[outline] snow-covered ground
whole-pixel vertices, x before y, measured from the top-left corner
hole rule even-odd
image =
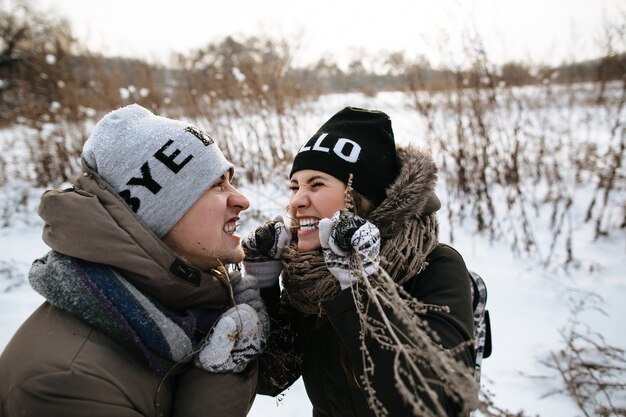
[[[591,274],[584,270],[572,272],[568,275],[543,270],[531,261],[517,258],[510,253],[507,246],[490,242],[485,238],[463,230],[457,230],[454,246],[461,251],[468,266],[481,274],[488,284],[488,306],[491,316],[494,350],[492,356],[484,361],[483,376],[483,388],[493,393],[497,404],[512,411],[524,410],[527,415],[540,415],[544,417],[580,416],[571,400],[558,396],[542,398],[545,393],[558,386],[559,382],[540,362],[551,351],[561,347],[560,329],[566,327],[572,315],[572,301],[590,291],[603,299],[599,304],[596,297],[586,296],[592,306],[600,306],[606,315],[592,309],[584,313],[582,319],[605,337],[609,344],[626,349],[626,335],[624,318],[626,314],[626,261],[623,237],[585,245],[587,257],[596,261],[600,266],[596,273]],[[13,272],[10,277],[4,274],[0,283],[0,349],[4,347],[20,324],[42,301],[42,297],[35,293],[24,280],[32,260],[46,252],[47,248],[41,240],[41,223],[35,220],[32,224],[0,229],[0,269],[10,268]],[[258,397],[249,416],[310,416],[311,408],[302,384],[299,380],[280,399],[262,396]],[[251,196],[251,204],[267,204],[254,189],[242,191]],[[530,377],[547,374],[553,379],[543,380]],[[442,236],[446,235],[446,220],[442,219]],[[246,230],[254,227],[255,222],[246,223]]]
[[[478,272],[487,283],[493,338],[493,355],[483,362],[483,389],[491,392],[497,406],[515,412],[523,410],[525,414],[545,417],[582,416],[571,399],[564,396],[543,396],[561,385],[555,374],[541,363],[550,352],[560,349],[563,343],[560,331],[576,317],[604,336],[607,344],[626,349],[626,240],[623,232],[594,241],[592,224],[575,224],[574,252],[584,261],[579,269],[571,268],[566,272],[559,268],[544,269],[534,260],[514,255],[505,242],[490,242],[488,238],[477,234],[469,224],[454,229],[455,240],[453,244],[462,254],[469,268]],[[27,284],[26,275],[32,260],[44,254],[48,249],[41,240],[41,223],[34,208],[13,219],[8,227],[0,228],[0,350],[7,344],[15,330],[43,300]],[[323,108],[331,109],[320,117],[320,121],[346,103],[389,109],[397,137],[415,137],[420,128],[413,119],[404,118],[404,110],[390,95],[374,99],[345,95],[327,98]],[[279,398],[258,396],[249,416],[311,416],[311,407],[302,384],[300,380]],[[281,208],[287,200],[287,185],[280,177],[275,184],[242,186],[241,190],[250,198],[252,207],[269,218],[281,213]],[[450,227],[445,216],[440,216],[442,241],[447,241]],[[244,219],[242,234],[254,228],[260,219]],[[548,221],[540,216],[536,220],[536,231],[547,230],[543,223]],[[589,200],[580,193],[574,204],[586,205]],[[586,300],[587,309],[576,311],[579,300]],[[615,405],[625,406],[623,397]],[[445,193],[441,193],[444,207],[446,206]]]

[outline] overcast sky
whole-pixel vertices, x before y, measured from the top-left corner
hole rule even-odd
[[[556,64],[566,61],[591,58],[601,54],[599,45],[606,20],[625,22],[626,1],[622,0],[364,0],[318,0],[314,1],[280,0],[33,0],[38,7],[68,18],[79,38],[92,48],[108,55],[122,55],[166,62],[172,51],[185,52],[230,35],[265,35],[291,39],[300,46],[297,56],[301,62],[311,62],[327,54],[343,63],[360,53],[404,50],[410,55],[422,54],[434,64],[463,64],[463,55],[460,51],[461,40],[477,31],[492,62],[500,63],[510,61]]]

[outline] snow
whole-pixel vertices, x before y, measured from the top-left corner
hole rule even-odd
[[[48,249],[41,239],[41,223],[38,224],[13,228],[0,229],[0,270],[9,269],[12,273],[9,280],[4,273],[0,278],[0,346],[4,347],[21,324],[44,299],[25,283],[26,276],[32,261],[46,253]]]
[[[462,254],[468,267],[481,275],[489,288],[487,307],[490,312],[493,340],[493,355],[483,361],[482,388],[493,395],[496,405],[515,413],[523,410],[524,414],[546,417],[582,416],[571,399],[558,395],[543,397],[547,393],[561,386],[556,374],[542,364],[550,352],[560,349],[563,343],[561,331],[569,326],[573,320],[579,320],[603,336],[609,345],[626,349],[626,335],[624,320],[626,316],[626,255],[624,231],[594,240],[593,225],[579,221],[593,191],[576,187],[575,207],[571,215],[576,236],[572,244],[580,262],[564,270],[557,265],[545,269],[534,258],[513,253],[507,240],[490,241],[488,237],[476,233],[471,222],[454,226],[454,242],[449,242],[451,227],[446,216],[441,215],[441,240],[452,244]],[[0,350],[6,345],[17,328],[43,300],[28,285],[26,277],[31,262],[49,250],[41,240],[41,222],[36,214],[36,197],[43,190],[31,190],[29,207],[19,214],[6,212],[9,200],[18,199],[25,193],[23,184],[10,183],[2,187],[0,209],[10,221],[0,229]],[[315,107],[302,124],[305,133],[309,132],[335,110],[347,104],[383,108],[391,115],[398,140],[418,137],[422,126],[419,117],[408,117],[404,102],[396,94],[388,93],[371,99],[358,94],[326,95],[323,107]],[[241,236],[253,229],[262,220],[283,214],[288,195],[285,177],[277,174],[276,181],[264,184],[242,184],[238,187],[251,200],[251,210],[242,214]],[[311,406],[301,380],[278,398],[258,396],[249,415],[255,417],[270,415],[280,417],[311,416]],[[540,213],[534,220],[535,233],[546,246],[550,234],[545,213]],[[440,195],[444,208],[450,203],[442,191]],[[507,210],[503,203],[497,210]],[[584,308],[580,308],[581,300],[585,301]]]

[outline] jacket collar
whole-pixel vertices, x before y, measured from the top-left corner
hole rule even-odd
[[[194,307],[212,308],[224,306],[227,302],[228,277],[225,270],[201,271],[177,255],[150,230],[145,226],[117,193],[96,173],[83,163],[84,172],[75,182],[74,187],[66,190],[49,190],[42,197],[38,213],[44,221],[43,240],[51,248],[63,254],[92,262],[113,266],[123,271],[131,283],[173,311]]]

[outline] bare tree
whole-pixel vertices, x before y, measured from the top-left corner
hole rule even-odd
[[[6,123],[14,120],[17,115],[27,118],[40,119],[42,115],[53,116],[56,109],[49,104],[56,101],[64,94],[64,89],[68,86],[67,69],[68,61],[78,44],[66,20],[42,13],[33,9],[28,1],[21,0],[16,2],[9,2],[9,8],[0,10],[0,93],[0,123]]]

